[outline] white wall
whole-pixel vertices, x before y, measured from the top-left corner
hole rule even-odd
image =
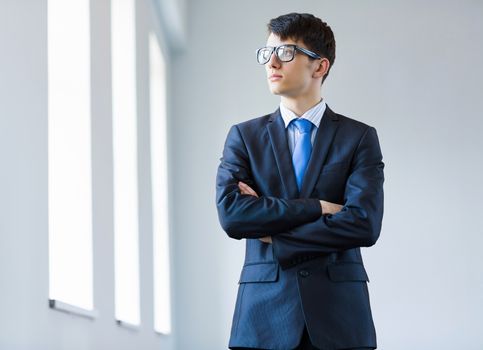
[[[100,315],[97,319],[91,320],[48,309],[48,240],[47,193],[47,0],[1,0],[0,5],[0,158],[2,163],[0,183],[0,349],[70,350],[103,349],[163,349],[170,350],[175,348],[175,336],[161,336],[153,331],[152,248],[149,165],[149,99],[148,30],[155,29],[162,39],[157,15],[151,0],[137,0],[137,66],[139,135],[140,234],[141,325],[138,331],[117,326],[114,320],[114,293],[112,181],[111,88],[110,61],[110,9],[108,0],[91,0],[92,60],[92,110],[94,269],[94,304]]]
[[[271,17],[292,11],[311,12],[327,20],[337,35],[337,60],[324,88],[324,96],[333,110],[366,122],[378,128],[386,164],[386,210],[382,235],[376,246],[363,251],[371,282],[369,286],[380,349],[474,350],[483,348],[483,256],[480,252],[483,230],[479,222],[483,189],[479,181],[483,166],[481,133],[483,80],[483,3],[476,1],[343,1],[273,0],[240,2],[219,0],[181,1],[175,12],[188,12],[174,36],[186,40],[187,48],[172,58],[169,95],[171,101],[169,131],[171,162],[173,230],[174,336],[161,338],[152,332],[151,256],[141,254],[142,328],[136,333],[114,325],[113,282],[112,181],[109,28],[109,0],[92,0],[92,51],[93,175],[94,213],[95,303],[101,314],[94,322],[48,309],[47,146],[47,44],[46,0],[0,1],[0,157],[2,164],[0,179],[0,349],[148,349],[211,350],[226,349],[240,268],[243,261],[244,243],[230,239],[220,230],[215,209],[215,174],[229,125],[273,111],[279,102],[267,89],[263,68],[256,65],[254,50],[265,43],[265,25]],[[151,26],[160,31],[168,24],[156,22],[161,2],[138,0],[138,64],[140,165],[141,249],[151,251],[149,187],[147,41],[140,40]]]
[[[483,165],[481,133],[483,129],[483,67],[483,3],[479,1],[337,1],[279,0],[253,1],[193,0],[188,3],[187,50],[175,58],[173,66],[173,150],[176,234],[176,283],[178,303],[177,327],[180,334],[179,349],[225,349],[227,343],[239,273],[243,259],[244,242],[229,239],[219,227],[215,207],[215,175],[227,131],[232,124],[271,112],[277,107],[278,98],[269,95],[263,69],[256,64],[254,50],[266,42],[265,26],[270,18],[292,11],[311,12],[327,20],[334,30],[337,42],[337,59],[322,93],[333,110],[375,126],[379,133],[386,164],[386,201],[383,231],[377,245],[363,251],[371,282],[369,286],[380,349],[474,350],[483,348],[483,253],[483,229],[479,219],[482,208],[483,187],[480,181]]]

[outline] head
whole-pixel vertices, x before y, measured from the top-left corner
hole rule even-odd
[[[289,13],[270,20],[267,26],[269,34],[267,41],[267,47],[276,47],[286,44],[292,44],[302,49],[296,49],[293,60],[289,62],[283,62],[274,52],[265,65],[270,89],[275,94],[288,97],[306,94],[316,89],[320,90],[321,85],[326,78],[335,60],[335,41],[333,33],[330,27],[320,19],[310,14]],[[302,52],[303,49],[308,49],[310,53]]]

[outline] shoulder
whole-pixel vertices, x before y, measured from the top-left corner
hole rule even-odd
[[[277,109],[275,112],[258,117],[253,118],[236,124],[232,126],[232,130],[235,129],[238,134],[244,139],[251,139],[255,138],[256,139],[262,137],[266,132],[266,126],[271,123],[274,119],[278,117],[279,113]]]
[[[371,130],[375,130],[373,126],[367,124],[357,119],[350,117],[348,117],[342,114],[336,113],[331,110],[329,114],[333,120],[337,120],[339,123],[339,129],[338,133],[346,133],[353,137],[358,135],[362,136]]]
[[[340,122],[342,127],[349,128],[355,130],[359,130],[363,131],[371,127],[371,126],[357,119],[340,114],[336,113],[335,114]]]
[[[278,110],[273,113],[268,114],[258,117],[257,117],[234,124],[231,126],[226,139],[226,144],[237,144],[241,146],[246,147],[251,144],[258,144],[262,142],[268,141],[267,129],[266,126],[278,116]]]
[[[336,134],[335,142],[340,142],[346,145],[351,145],[355,148],[358,148],[362,145],[369,145],[376,146],[380,149],[378,135],[376,130],[374,127],[356,119],[350,118],[341,114],[333,113],[335,117],[334,117],[338,122],[338,126]]]
[[[260,117],[256,117],[239,123],[234,125],[240,130],[243,131],[255,130],[259,129],[259,128],[267,125],[274,117],[277,112],[276,110],[276,112],[264,115]]]

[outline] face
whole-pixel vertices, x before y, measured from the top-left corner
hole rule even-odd
[[[265,65],[266,72],[270,91],[274,94],[279,95],[284,97],[295,98],[312,93],[315,88],[320,90],[321,78],[317,72],[318,67],[320,66],[320,60],[314,60],[297,51],[294,58],[291,62],[281,62],[274,52],[270,59]],[[294,44],[300,47],[308,48],[300,41],[295,41],[290,39],[282,40],[276,35],[272,33],[268,37],[266,46],[274,47],[285,44]]]

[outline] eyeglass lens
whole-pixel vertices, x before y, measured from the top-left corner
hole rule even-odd
[[[291,60],[294,58],[294,54],[295,50],[294,47],[290,46],[281,46],[277,48],[277,56],[281,61],[286,62]]]
[[[285,62],[291,61],[294,57],[295,47],[283,45],[275,48],[267,47],[261,48],[258,53],[257,59],[260,64],[266,64],[270,59],[271,55],[275,50],[275,53],[280,60],[280,61]]]

